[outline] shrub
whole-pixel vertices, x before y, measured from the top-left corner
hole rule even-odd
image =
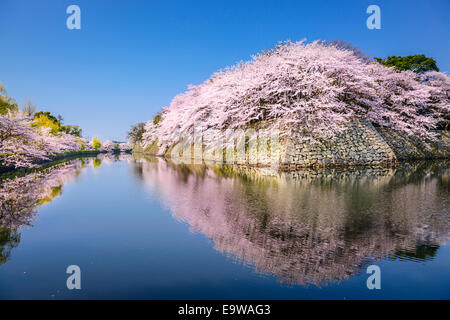
[[[99,150],[102,144],[101,144],[100,140],[96,137],[94,138],[93,138],[92,142],[92,146],[95,150]]]
[[[18,110],[18,106],[15,100],[7,95],[6,89],[4,87],[0,82],[0,114],[6,115],[9,112],[13,112]]]
[[[419,73],[424,73],[430,71],[439,71],[436,62],[433,58],[429,58],[422,54],[423,55],[412,55],[401,57],[403,56],[390,56],[385,59],[379,58],[375,58],[376,61],[386,66],[391,67],[395,67],[396,70],[403,71],[410,70]]]
[[[58,122],[52,121],[54,120],[50,118],[45,115],[42,115],[35,117],[32,123],[32,126],[37,127],[46,127],[50,128],[50,132],[53,134],[55,134],[60,131],[61,127],[59,126]]]
[[[153,120],[153,124],[156,125],[161,121],[162,116],[160,112],[158,112],[155,116]]]
[[[133,145],[134,144],[141,142],[142,140],[143,135],[145,131],[145,123],[141,122],[131,127],[131,130],[127,132],[127,137]]]
[[[86,147],[84,142],[80,139],[77,139],[77,143],[79,143],[81,147],[81,150],[84,151]]]

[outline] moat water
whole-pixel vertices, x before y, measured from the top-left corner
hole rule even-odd
[[[265,169],[238,168],[229,166],[175,165],[158,158],[136,159],[129,155],[79,159],[40,174],[24,176],[0,185],[0,299],[310,299],[450,299],[450,168],[447,161],[402,164],[396,168],[357,168],[342,170],[305,170],[287,173],[275,173]],[[71,265],[79,265],[81,289],[68,290],[66,268]],[[380,268],[380,289],[369,289],[367,268],[373,264]]]

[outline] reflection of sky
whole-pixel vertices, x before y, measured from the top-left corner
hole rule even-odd
[[[21,241],[11,252],[10,260],[0,267],[0,298],[12,297],[70,298],[344,298],[449,298],[448,286],[444,286],[450,265],[450,252],[447,246],[438,245],[448,231],[448,172],[433,172],[425,178],[428,166],[408,171],[387,172],[379,177],[360,180],[347,176],[317,183],[318,177],[293,181],[283,176],[270,179],[248,175],[247,180],[238,177],[218,175],[211,170],[190,174],[180,167],[173,169],[160,162],[130,164],[120,161],[94,168],[90,165],[80,173],[77,183],[65,184],[63,194],[39,209],[33,227],[21,229]],[[365,268],[357,269],[361,261],[380,265],[382,272],[382,290],[376,292],[367,290]],[[71,264],[80,265],[83,275],[82,290],[77,292],[65,290],[65,268]],[[420,262],[412,262],[409,255],[418,253],[413,249],[416,244],[436,244],[440,247],[434,252],[431,248]],[[325,287],[280,284],[279,281],[309,282],[330,279]],[[363,258],[369,255],[389,254],[390,258],[375,262]],[[316,258],[326,252],[322,264]],[[346,274],[354,270],[356,274]]]

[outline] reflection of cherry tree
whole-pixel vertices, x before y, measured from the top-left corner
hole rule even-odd
[[[4,228],[0,227],[0,265],[6,263],[10,256],[11,250],[15,247],[17,247],[20,241],[20,235],[17,231],[6,228]]]
[[[61,193],[63,185],[75,180],[86,160],[75,160],[70,162],[49,170],[42,172],[29,174],[23,177],[19,177],[3,181],[0,186],[0,227],[15,229],[25,225],[29,225],[33,218],[35,209],[40,205],[50,201]]]
[[[130,162],[133,157],[131,154],[127,153],[119,153],[115,154],[113,153],[102,153],[97,156],[97,158],[102,162],[100,163],[110,164],[117,161],[126,161]]]
[[[395,257],[406,252],[413,256],[417,245],[436,246],[447,237],[449,229],[448,204],[444,199],[448,198],[448,186],[434,170],[413,167],[404,169],[358,169],[340,172],[335,170],[317,171],[306,170],[293,173],[285,173],[272,177],[263,177],[258,174],[258,169],[224,169],[220,167],[172,166],[158,159],[154,162],[142,162],[142,177],[147,186],[159,193],[162,202],[168,206],[176,218],[188,223],[192,231],[203,233],[214,241],[217,250],[242,263],[253,265],[257,271],[276,275],[281,281],[293,284],[320,284],[349,278],[369,259],[387,256]]]
[[[114,142],[110,140],[106,140],[108,141],[103,142],[100,148],[101,153],[102,152],[106,152],[110,153],[115,152],[128,152],[132,150],[132,148],[129,143],[123,142],[114,143]]]

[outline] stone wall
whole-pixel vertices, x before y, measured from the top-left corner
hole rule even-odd
[[[412,160],[427,159],[450,158],[450,135],[448,131],[437,131],[437,141],[427,141],[413,137],[411,137],[388,128],[378,128],[379,133],[394,152],[398,160]]]
[[[377,131],[371,123],[353,122],[347,130],[340,134],[332,141],[327,141],[324,143],[311,144],[299,142],[302,141],[294,136],[288,139],[284,152],[284,157],[281,161],[281,165],[286,168],[291,169],[302,167],[322,167],[343,166],[366,165],[382,165],[395,163],[397,159],[394,152]]]
[[[440,159],[448,159],[450,154],[450,136],[447,131],[439,132],[437,141],[426,141],[397,132],[391,129],[375,127],[370,122],[356,121],[349,125],[347,129],[338,135],[334,139],[322,142],[312,143],[306,142],[297,135],[290,132],[284,134],[280,140],[277,148],[270,151],[261,149],[268,146],[261,147],[257,142],[254,151],[250,153],[248,143],[246,147],[245,159],[238,157],[236,152],[231,156],[235,164],[245,164],[262,167],[269,166],[276,160],[282,170],[294,170],[302,168],[365,166],[390,166],[401,160]],[[208,162],[217,162],[218,157],[222,152],[212,152],[208,150],[202,155],[192,144],[190,150],[183,157],[184,161],[192,159],[195,163]],[[138,147],[135,151],[169,158],[175,146],[159,146],[156,141],[146,148]],[[224,158],[223,163],[231,163]],[[197,159],[200,154],[201,159]]]

